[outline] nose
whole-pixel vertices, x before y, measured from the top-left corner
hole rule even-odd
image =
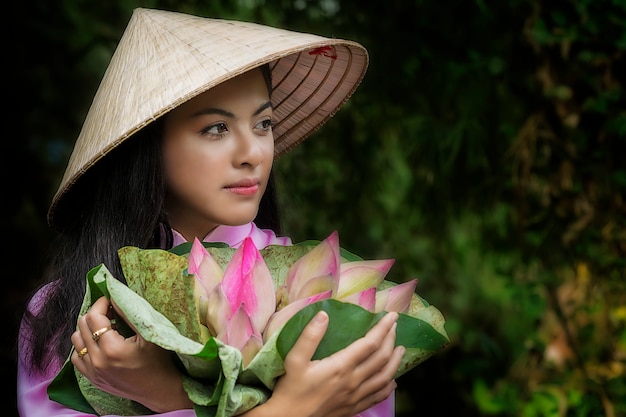
[[[255,166],[259,165],[264,159],[263,145],[260,138],[249,129],[240,131],[241,132],[237,135],[236,144],[236,149],[234,161],[236,166],[242,166],[246,165]]]

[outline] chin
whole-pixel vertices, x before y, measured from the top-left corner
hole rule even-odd
[[[230,226],[239,226],[252,222],[256,217],[256,213],[255,211],[254,215],[240,216],[232,216],[220,223],[222,224]]]

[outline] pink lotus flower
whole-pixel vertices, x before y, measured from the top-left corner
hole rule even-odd
[[[208,288],[208,293],[204,320],[211,336],[242,351],[246,365],[262,347],[262,332],[275,309],[275,295],[274,284],[269,271],[260,253],[250,238],[246,238],[243,243],[236,251],[222,274],[221,269],[198,240],[194,240],[190,254],[190,263],[189,272],[194,271],[202,276],[196,277],[202,288]],[[211,277],[203,276],[204,272],[212,274]],[[201,308],[206,304],[199,302]]]

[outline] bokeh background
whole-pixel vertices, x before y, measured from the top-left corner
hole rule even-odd
[[[322,239],[337,229],[342,246],[366,258],[396,258],[388,279],[399,282],[418,277],[417,292],[443,312],[452,344],[398,380],[397,416],[626,416],[626,160],[626,0],[393,0],[349,1],[327,0],[211,0],[145,1],[31,0],[3,5],[3,57],[2,202],[2,361],[6,416],[15,415],[15,338],[24,301],[39,279],[52,235],[46,224],[46,212],[103,71],[135,7],[153,7],[213,17],[241,19],[362,42],[370,52],[371,63],[364,82],[344,108],[323,128],[276,163],[285,229],[295,240]]]

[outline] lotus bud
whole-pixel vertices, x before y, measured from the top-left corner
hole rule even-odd
[[[210,292],[223,278],[223,273],[222,269],[198,239],[194,238],[189,256],[189,261],[188,272],[194,275],[205,290],[207,297]]]
[[[209,295],[215,286],[222,280],[223,272],[221,268],[198,239],[194,238],[189,256],[188,273],[194,276],[194,288],[197,310],[199,314],[200,323],[207,326],[206,317],[206,313],[208,306],[208,301]]]

